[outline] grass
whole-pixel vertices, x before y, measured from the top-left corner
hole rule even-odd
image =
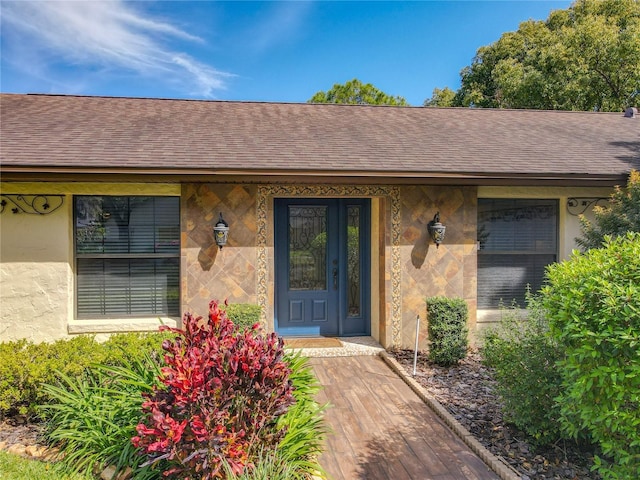
[[[39,480],[43,479],[60,480],[94,480],[94,477],[70,473],[66,471],[58,464],[54,465],[49,463],[28,459],[2,451],[0,451],[0,480]]]

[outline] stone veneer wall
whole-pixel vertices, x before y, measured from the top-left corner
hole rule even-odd
[[[402,346],[413,348],[415,342],[416,316],[420,315],[421,320],[420,339],[420,348],[427,348],[426,298],[434,296],[461,297],[467,302],[469,309],[469,329],[472,334],[475,330],[477,303],[477,267],[476,244],[477,214],[477,187],[421,186],[405,186],[401,190],[402,231],[401,235],[402,293]],[[439,210],[440,220],[446,227],[446,237],[438,249],[428,235],[427,226]]]
[[[380,293],[372,296],[378,300],[372,308],[379,308],[379,324],[371,330],[379,332],[379,341],[385,346],[413,347],[415,340],[415,317],[419,314],[422,320],[420,348],[426,348],[426,297],[438,295],[465,298],[470,309],[470,331],[474,330],[476,314],[476,228],[477,192],[476,187],[413,186],[266,185],[188,184],[182,188],[182,292],[183,310],[205,315],[210,299],[257,303],[263,307],[263,323],[272,330],[274,325],[273,197],[367,197],[380,199],[380,239],[371,240],[380,244],[378,270],[382,278],[372,280],[373,289],[380,287]],[[428,236],[427,224],[439,210],[442,222],[447,226],[447,235],[443,244],[437,250]],[[229,244],[220,251],[214,243],[212,229],[220,211],[230,226]]]
[[[256,200],[257,187],[249,185],[209,184],[184,184],[182,188],[181,209],[181,235],[182,253],[181,270],[182,292],[182,310],[198,315],[207,316],[209,301],[215,299],[221,301],[227,300],[231,303],[257,303],[256,290],[257,239]],[[215,243],[213,235],[213,226],[217,223],[220,211],[230,226],[230,231],[227,245],[221,251]]]

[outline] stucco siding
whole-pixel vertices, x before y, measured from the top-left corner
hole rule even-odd
[[[24,338],[37,342],[52,341],[77,333],[105,333],[136,330],[157,330],[159,319],[114,319],[91,321],[74,319],[73,195],[180,195],[179,187],[165,184],[93,184],[71,183],[4,183],[0,184],[0,193],[30,195],[43,194],[61,196],[62,205],[51,213],[45,214],[12,213],[12,206],[9,202],[0,216],[0,341],[7,341]],[[168,323],[176,323],[170,319],[163,319]]]
[[[66,336],[66,325],[70,312],[70,295],[72,291],[71,252],[71,209],[69,196],[64,196],[62,206],[51,214],[45,215],[20,213],[16,214],[11,212],[11,205],[7,205],[0,218],[0,335],[3,341],[25,338],[35,341],[53,340]],[[25,189],[24,193],[33,193],[33,189]],[[2,193],[9,193],[3,188]]]

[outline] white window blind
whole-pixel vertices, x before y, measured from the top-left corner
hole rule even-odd
[[[180,252],[179,197],[76,196],[74,200],[76,271],[76,310],[78,319],[118,317],[138,317],[155,315],[180,316],[179,291]]]
[[[553,199],[478,199],[478,308],[496,308],[501,304],[510,305],[515,301],[520,307],[525,307],[525,293],[528,284],[534,293],[543,285],[545,266],[557,261],[558,227],[558,201]]]

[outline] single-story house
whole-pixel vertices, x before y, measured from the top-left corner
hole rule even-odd
[[[469,305],[471,331],[499,316],[499,303],[522,302],[526,286],[539,287],[546,264],[568,258],[580,233],[578,215],[607,200],[615,185],[625,185],[630,169],[640,169],[640,121],[634,111],[612,113],[338,105],[1,94],[0,338],[44,341],[84,333],[155,330],[160,322],[175,324],[187,310],[205,316],[210,299],[259,304],[266,328],[288,335],[371,336],[384,346],[413,346],[416,316],[426,317],[425,299],[432,296],[462,297]],[[226,246],[218,247],[213,229],[221,218],[228,226]],[[444,238],[436,245],[428,227],[438,220],[446,227]],[[427,336],[423,321],[422,347]]]

